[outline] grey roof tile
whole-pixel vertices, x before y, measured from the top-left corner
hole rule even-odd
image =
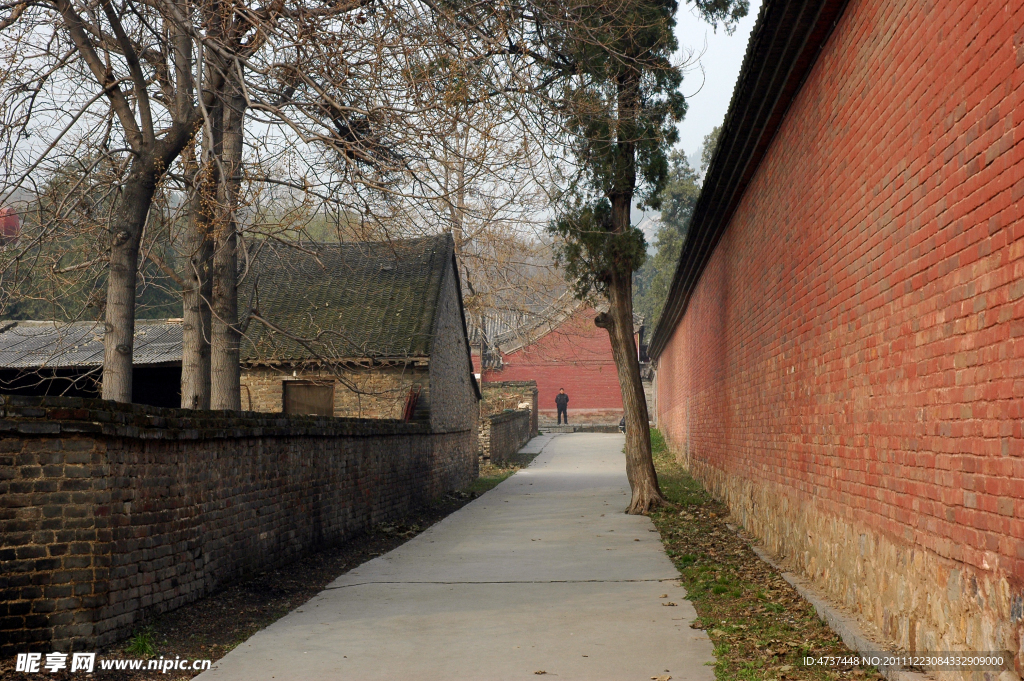
[[[398,359],[430,356],[434,317],[446,268],[451,267],[453,248],[451,237],[446,235],[380,243],[327,244],[301,248],[286,244],[264,242],[250,245],[238,294],[240,313],[243,318],[251,302],[258,316],[284,332],[277,332],[257,318],[250,323],[241,344],[241,360],[248,363],[305,361],[320,359]],[[101,366],[103,361],[102,322],[63,323],[40,321],[0,322],[0,368],[69,367]],[[136,320],[134,365],[180,363],[182,359],[182,320]]]
[[[240,347],[242,360],[249,363],[327,359],[366,358],[392,359],[428,356],[431,352],[434,315],[446,269],[451,267],[453,248],[451,236],[446,235],[380,243],[321,244],[302,250],[285,244],[266,242],[250,246],[248,271],[239,287],[239,306],[242,313],[251,305],[260,319],[253,318]],[[287,333],[275,332],[271,325]]]

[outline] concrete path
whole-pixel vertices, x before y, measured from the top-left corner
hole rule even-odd
[[[475,681],[536,679],[540,673],[564,681],[647,681],[655,676],[690,681],[713,681],[712,645],[704,632],[688,627],[696,615],[676,580],[677,575],[649,518],[623,514],[629,498],[620,435],[578,434],[547,437],[535,463],[394,551],[366,563],[336,580],[315,598],[240,645],[200,678],[204,681],[227,680]]]

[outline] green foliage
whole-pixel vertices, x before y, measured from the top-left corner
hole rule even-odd
[[[571,77],[558,80],[555,93],[571,143],[573,161],[582,171],[583,183],[565,196],[559,217],[550,224],[549,232],[557,237],[556,256],[579,297],[602,292],[613,277],[622,279],[644,264],[646,246],[641,232],[628,224],[628,208],[635,194],[641,204],[656,207],[667,176],[666,150],[677,140],[676,123],[685,115],[686,105],[679,88],[683,73],[670,61],[677,46],[673,31],[676,6],[675,0],[628,0],[624,2],[575,6],[547,46],[572,66]]]
[[[700,190],[697,173],[689,164],[683,150],[676,150],[669,156],[670,166],[669,178],[661,194],[661,208],[660,225],[655,242],[656,252],[636,273],[634,280],[634,309],[645,318],[648,328],[653,328],[664,307],[680,253]]]
[[[138,632],[132,636],[126,649],[126,652],[137,657],[144,658],[153,656],[157,654],[155,639],[151,628],[147,628]]]
[[[588,203],[581,203],[566,212],[551,224],[548,231],[560,238],[555,253],[556,263],[564,269],[576,295],[581,299],[592,293],[603,293],[611,279],[613,273],[623,277],[628,276],[646,256],[646,245],[643,234],[638,228],[633,227],[623,232],[616,232],[611,227],[611,207],[606,199]]]
[[[683,186],[664,193],[674,170],[678,175],[678,162],[667,153],[677,139],[676,125],[686,113],[687,105],[679,90],[683,71],[671,61],[678,44],[674,35],[676,0],[628,0],[565,6],[564,19],[547,28],[544,43],[552,57],[544,64],[551,73],[548,96],[562,113],[564,129],[570,134],[573,163],[582,170],[582,182],[564,195],[560,215],[549,225],[549,232],[556,237],[556,256],[579,297],[602,292],[610,281],[624,278],[643,266],[647,249],[641,232],[629,224],[629,206],[636,197],[638,207],[661,208],[666,196],[670,201],[665,213],[673,216],[675,232],[666,232],[659,251],[678,253],[677,237],[690,211]],[[747,11],[746,0],[695,1],[697,11],[716,28],[720,21],[729,31]]]
[[[722,130],[722,126],[715,126],[709,134],[704,137],[703,142],[703,147],[701,153],[701,166],[700,171],[702,175],[706,174],[717,147],[719,138]]]
[[[739,20],[746,16],[749,10],[749,0],[696,0],[691,2],[702,18],[717,31],[718,25],[721,24],[728,35],[732,35]]]

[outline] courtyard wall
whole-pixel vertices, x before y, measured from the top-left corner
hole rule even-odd
[[[657,360],[658,423],[681,460],[768,548],[889,641],[907,651],[1011,650],[1021,673],[1024,625],[1024,143],[1024,6],[1016,4],[850,0],[744,192],[673,334]]]
[[[395,518],[448,490],[466,485],[477,476],[477,428],[435,434],[426,423],[165,409],[74,398],[0,397],[0,654],[36,650],[93,650],[127,634],[146,617],[189,603],[233,580],[290,561],[317,547],[337,542],[381,522]]]
[[[528,443],[533,436],[531,432],[532,412],[524,409],[507,411],[496,414],[481,416],[479,438],[480,456],[493,464],[499,464],[506,461]]]

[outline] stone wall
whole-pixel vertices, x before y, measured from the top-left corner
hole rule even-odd
[[[518,410],[523,403],[530,405],[531,414],[530,437],[538,435],[538,391],[536,381],[529,381],[513,381],[487,382],[481,384],[482,400],[480,404],[481,419],[490,415],[500,413],[509,409]]]
[[[325,369],[314,364],[299,366],[286,365],[242,367],[242,406],[254,412],[281,413],[283,406],[283,383],[293,379],[334,382],[334,415],[338,417],[381,419],[401,419],[409,390],[414,386],[420,386],[426,395],[429,381],[428,369],[413,362],[369,367],[354,367],[343,374],[343,381]]]
[[[476,477],[477,457],[476,430],[435,434],[423,423],[163,409],[72,398],[35,398],[0,396],[0,655],[27,650],[93,650],[129,633],[144,617],[181,606],[239,577],[290,561],[315,547],[336,542],[379,522],[395,518],[444,491],[466,485]]]
[[[480,450],[480,456],[492,463],[501,463],[505,461],[521,449],[532,437],[531,426],[533,412],[526,410],[516,410],[485,416],[480,419],[480,432],[479,436]]]
[[[742,196],[658,364],[659,425],[688,467],[767,545],[832,598],[882,633],[889,643],[910,651],[1013,651],[1019,674],[1024,664],[1024,200],[1024,6],[993,2],[850,0]]]

